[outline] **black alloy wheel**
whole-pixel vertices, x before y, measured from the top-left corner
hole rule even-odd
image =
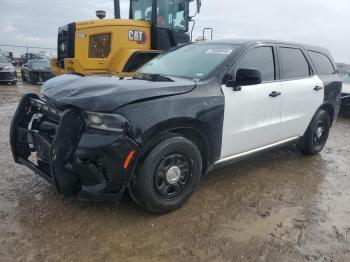
[[[147,152],[136,172],[136,176],[129,189],[129,193],[136,203],[140,204],[143,208],[150,212],[160,214],[172,211],[184,205],[194,191],[200,180],[202,172],[202,157],[200,151],[194,142],[178,134],[169,134],[170,137],[159,139],[157,143]]]
[[[319,120],[316,125],[315,130],[314,128],[313,139],[313,143],[315,147],[319,147],[322,146],[327,138],[326,124],[321,120]]]
[[[322,151],[326,144],[328,139],[331,123],[330,116],[328,112],[324,110],[319,110],[315,115],[312,120],[305,134],[302,138],[300,142],[300,147],[303,152],[307,154],[313,155],[318,153]]]
[[[191,164],[189,160],[183,155],[179,154],[171,154],[163,159],[160,163],[154,175],[154,188],[161,198],[167,199],[175,197],[179,195],[185,188],[187,186],[190,179],[191,171]]]

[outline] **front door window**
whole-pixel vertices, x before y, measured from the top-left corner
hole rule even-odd
[[[187,31],[188,29],[188,0],[158,0],[157,3],[157,26],[161,28],[172,29],[170,30]],[[131,19],[140,20],[147,20],[152,21],[152,0],[131,0],[131,15],[132,15]]]

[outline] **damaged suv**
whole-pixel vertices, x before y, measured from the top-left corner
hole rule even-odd
[[[215,168],[275,147],[292,143],[299,143],[301,150],[308,154],[316,154],[324,148],[332,124],[339,111],[341,82],[336,72],[336,66],[327,50],[316,47],[273,41],[242,41],[237,40],[190,44],[162,54],[143,66],[132,77],[104,76],[82,76],[70,74],[54,78],[44,84],[40,95],[26,94],[22,99],[12,120],[10,139],[15,162],[27,166],[51,183],[66,196],[78,195],[81,199],[106,200],[118,201],[127,190],[134,200],[149,211],[157,213],[169,212],[181,206],[189,199],[199,182],[201,175]]]
[[[23,82],[29,82],[33,84],[42,83],[54,77],[54,76],[51,72],[51,68],[50,64],[48,60],[40,59],[38,60],[30,60],[22,66],[21,71],[22,78]]]

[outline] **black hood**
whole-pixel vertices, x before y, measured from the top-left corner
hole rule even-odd
[[[51,68],[47,67],[32,67],[30,70],[33,72],[40,72],[49,73],[51,72]]]
[[[66,74],[49,80],[42,86],[41,94],[47,98],[49,102],[61,107],[71,105],[79,108],[85,111],[104,112],[112,112],[121,107],[127,104],[142,100],[145,100],[186,93],[194,89],[195,83],[193,80],[178,78],[153,75],[144,75],[136,77],[129,77],[125,78],[116,76],[81,76],[70,74]]]

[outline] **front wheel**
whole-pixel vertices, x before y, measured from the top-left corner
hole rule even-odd
[[[325,146],[328,139],[330,128],[330,117],[327,111],[323,110],[319,110],[314,117],[311,122],[304,136],[301,140],[300,147],[303,152],[307,154],[313,155],[318,153],[322,151]]]
[[[154,213],[164,213],[172,211],[182,206],[190,197],[199,183],[202,171],[202,158],[200,152],[195,144],[191,141],[181,136],[175,136],[162,141],[151,150],[146,157],[137,172],[135,180],[132,185],[131,192],[134,200],[147,210]]]
[[[27,80],[23,71],[21,73],[22,81],[24,82],[28,81]]]

